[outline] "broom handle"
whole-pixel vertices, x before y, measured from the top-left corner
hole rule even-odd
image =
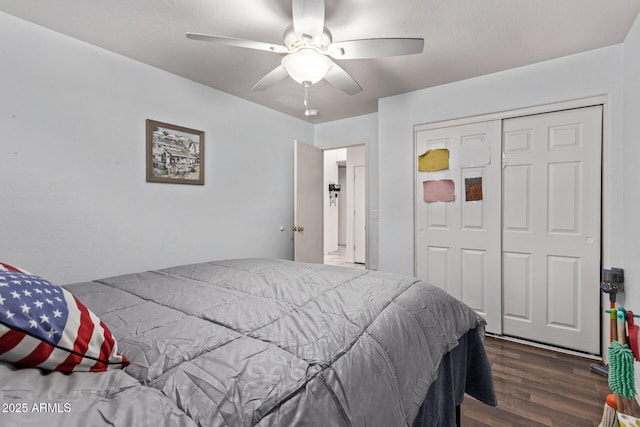
[[[623,401],[623,400],[620,395],[616,394],[615,393],[616,398],[616,402],[618,407],[618,412],[623,413],[624,408]]]
[[[626,333],[626,325],[625,321],[624,314],[622,311],[618,310],[617,317],[617,330],[618,340],[622,345],[627,344]]]
[[[610,313],[611,329],[610,342],[618,341],[617,330],[617,316],[616,309],[612,308]]]
[[[627,345],[626,322],[625,315],[622,310],[617,310],[617,331],[618,339],[619,343],[623,345]],[[622,408],[626,410],[626,412],[632,414],[632,399],[622,399],[621,396],[616,395],[622,402],[624,406]]]
[[[614,313],[615,309],[615,302],[611,300],[610,305],[610,342],[612,342],[615,340],[614,336],[616,328],[615,317]]]

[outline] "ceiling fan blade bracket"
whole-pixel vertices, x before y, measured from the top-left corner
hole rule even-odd
[[[293,28],[297,37],[302,40],[303,36],[310,36],[313,40],[320,39],[323,35],[325,15],[324,0],[292,0],[292,10]]]
[[[339,47],[337,48],[333,48],[333,46],[331,50],[327,52],[328,55],[336,59],[340,59],[345,55],[345,51],[344,48]]]

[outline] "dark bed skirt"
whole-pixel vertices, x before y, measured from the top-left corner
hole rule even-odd
[[[430,387],[426,397],[414,422],[412,427],[443,427],[460,425],[460,407],[466,393],[488,405],[497,406],[490,365],[483,344],[483,340],[480,329],[476,328],[460,338],[459,345],[444,356],[438,369],[438,376],[436,380]]]

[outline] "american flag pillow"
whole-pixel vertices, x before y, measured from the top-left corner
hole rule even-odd
[[[117,352],[117,344],[107,326],[68,291],[40,277],[6,264],[0,263],[0,360],[12,363],[19,367],[33,367],[64,372],[83,371],[98,372],[127,366],[130,362]]]

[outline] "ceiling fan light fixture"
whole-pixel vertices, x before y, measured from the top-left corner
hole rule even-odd
[[[296,52],[289,54],[282,58],[281,64],[287,72],[296,82],[301,83],[308,82],[313,84],[323,79],[333,64],[331,60],[324,55],[317,52],[313,49],[309,48],[303,48]]]

